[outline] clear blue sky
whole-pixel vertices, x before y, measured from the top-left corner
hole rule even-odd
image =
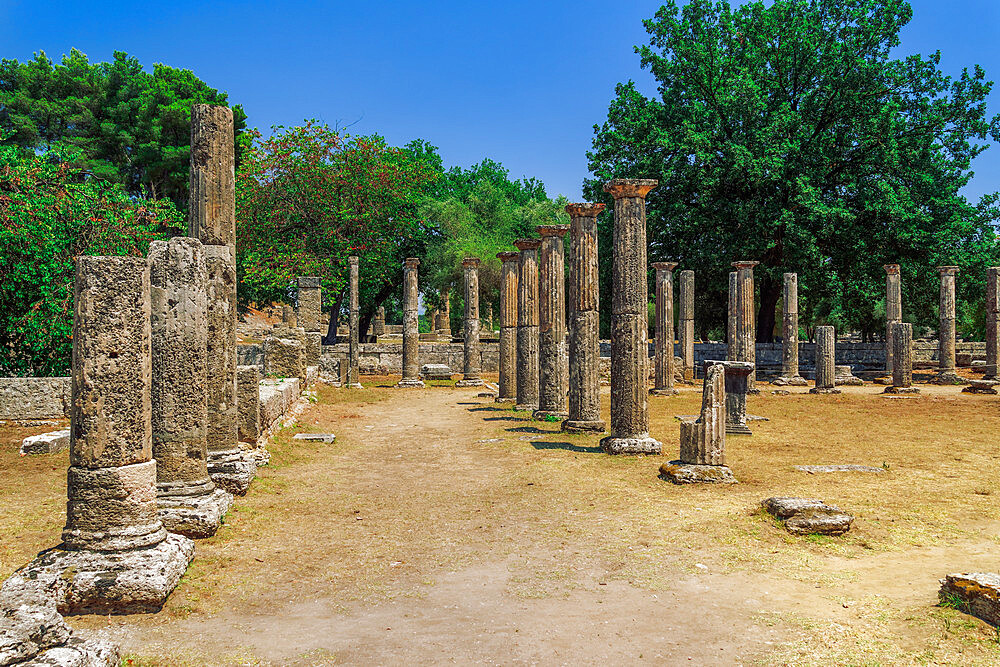
[[[640,20],[653,16],[659,1],[477,1],[293,2],[174,0],[167,2],[0,0],[0,57],[27,59],[40,49],[56,60],[76,46],[94,61],[109,60],[114,49],[127,51],[148,67],[157,62],[189,69],[247,109],[250,124],[266,131],[271,125],[296,123],[307,117],[351,126],[352,133],[380,133],[397,145],[419,136],[438,146],[447,164],[467,166],[487,156],[503,163],[515,175],[540,177],[549,192],[578,200],[594,124],[603,120],[616,82],[633,78],[649,93],[654,89],[650,75],[640,69],[631,47],[646,40]],[[1000,0],[911,0],[916,15],[902,35],[901,53],[943,51],[942,67],[951,74],[979,62],[993,80],[1000,81]],[[1000,188],[1000,146],[993,146],[976,163],[977,177],[966,193],[971,197]],[[990,100],[990,114],[1000,113],[1000,84]]]

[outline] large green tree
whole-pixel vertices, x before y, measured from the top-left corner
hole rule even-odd
[[[939,69],[940,53],[894,58],[890,55],[913,12],[904,0],[757,0],[732,8],[728,1],[692,0],[681,8],[671,0],[645,23],[651,41],[635,50],[658,83],[658,95],[646,98],[631,81],[618,85],[605,122],[597,127],[589,162],[594,178],[584,184],[591,198],[607,200],[599,185],[611,177],[655,177],[661,184],[648,196],[650,258],[675,260],[697,272],[701,332],[722,326],[729,262],[744,259],[759,260],[758,340],[770,340],[784,271],[798,271],[802,285],[804,321],[831,321],[867,333],[882,331],[884,263],[902,264],[906,315],[915,322],[933,324],[938,264],[957,264],[964,270],[959,289],[966,301],[981,294],[984,266],[996,261],[996,194],[971,204],[960,192],[972,177],[971,161],[1000,136],[1000,116],[988,117],[985,104],[992,85],[978,65],[951,79]]]

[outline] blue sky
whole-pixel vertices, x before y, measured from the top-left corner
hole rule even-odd
[[[631,47],[646,40],[640,20],[652,16],[660,3],[631,0],[606,1],[396,2],[247,2],[174,0],[168,3],[149,2],[0,0],[0,57],[27,59],[40,49],[56,60],[76,46],[94,61],[109,60],[114,49],[127,51],[148,67],[157,62],[188,69],[247,109],[251,126],[290,125],[309,117],[350,126],[351,133],[380,133],[397,145],[419,136],[438,146],[447,164],[467,166],[487,156],[501,162],[515,175],[540,177],[549,191],[578,201],[594,124],[604,119],[616,82],[632,78],[650,93],[654,88],[650,75],[641,69]],[[900,53],[942,51],[944,71],[956,74],[964,65],[982,64],[991,78],[1000,82],[1000,0],[910,0],[916,17],[904,31]],[[971,198],[1000,188],[1000,146],[992,146],[975,165],[977,176],[966,192]],[[1000,85],[990,99],[990,114],[1000,113]]]

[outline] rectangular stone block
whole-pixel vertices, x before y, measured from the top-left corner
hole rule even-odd
[[[261,434],[260,421],[260,406],[259,387],[261,376],[258,366],[237,366],[237,391],[238,425],[239,440],[248,443],[256,443]]]
[[[50,419],[70,416],[70,392],[70,377],[0,377],[0,419],[11,420]]]
[[[51,454],[60,452],[68,448],[70,443],[70,428],[28,437],[23,440],[20,450],[21,455]]]

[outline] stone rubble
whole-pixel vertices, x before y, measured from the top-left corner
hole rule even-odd
[[[793,534],[808,534],[839,535],[846,533],[850,528],[855,517],[834,506],[828,505],[819,500],[790,497],[773,497],[762,501],[761,505],[768,512],[782,521],[786,529]]]
[[[51,454],[63,451],[69,447],[70,443],[70,428],[60,430],[28,437],[23,439],[20,449],[20,456],[29,455]]]

